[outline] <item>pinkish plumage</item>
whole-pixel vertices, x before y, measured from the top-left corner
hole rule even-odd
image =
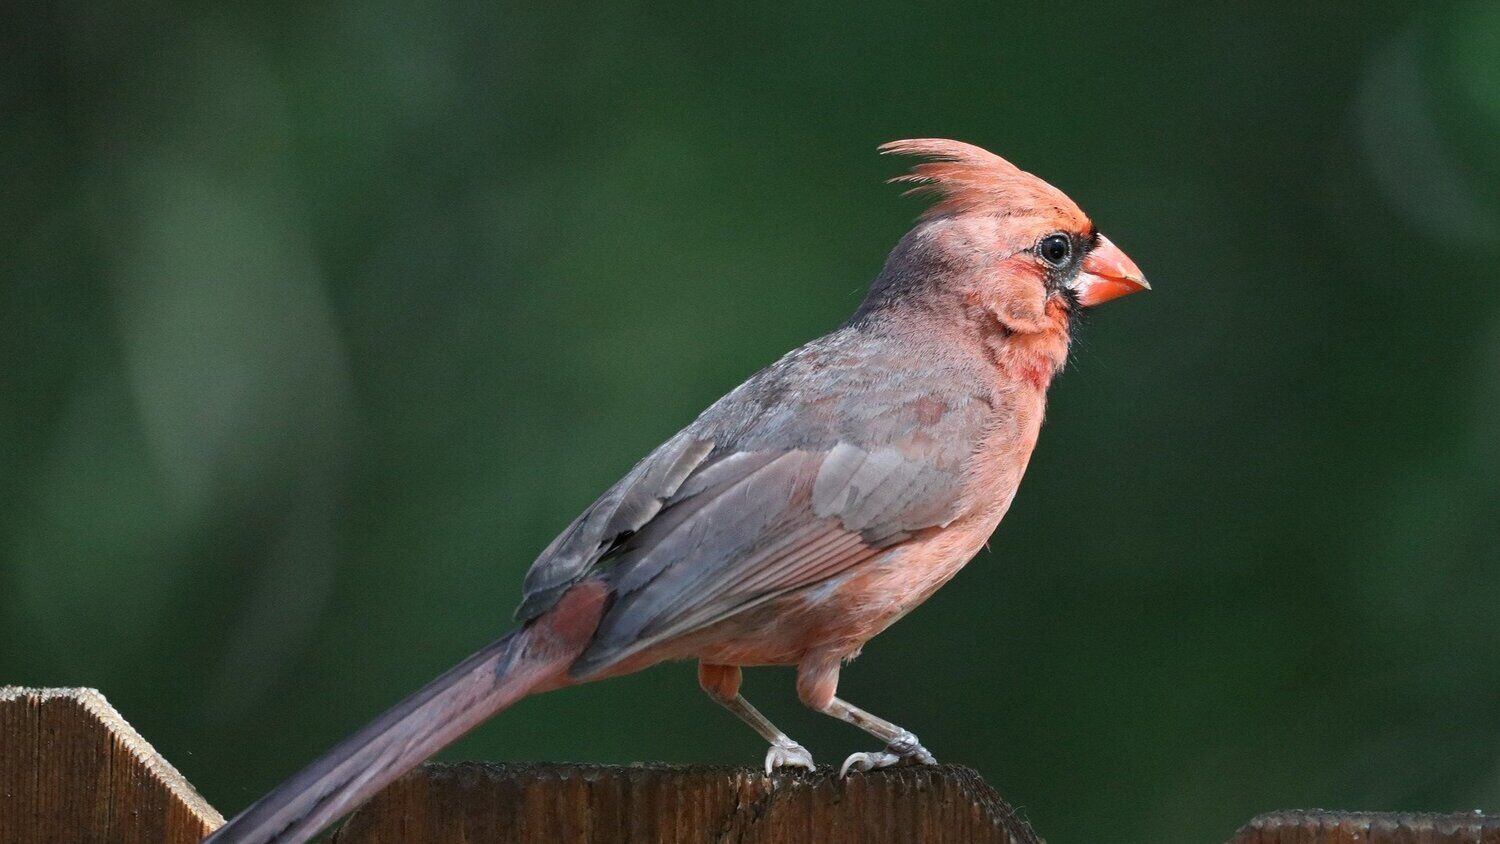
[[[890,179],[892,183],[915,185],[905,195],[937,195],[939,200],[926,210],[923,216],[929,218],[943,215],[982,212],[1010,215],[1052,215],[1084,231],[1088,223],[1086,215],[1063,193],[1034,175],[1019,169],[1001,157],[974,145],[946,139],[908,139],[889,142],[879,147],[880,153],[923,157],[931,160],[913,166],[910,172]]]

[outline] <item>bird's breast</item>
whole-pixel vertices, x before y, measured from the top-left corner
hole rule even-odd
[[[993,415],[981,433],[975,450],[964,471],[963,511],[990,525],[991,532],[1009,506],[1018,488],[1038,439],[1045,411],[1045,391],[1029,384],[1016,384],[1012,382],[995,387],[991,399]]]
[[[995,415],[983,433],[965,471],[962,506],[957,517],[947,524],[916,531],[909,539],[866,564],[794,598],[798,612],[824,620],[819,633],[831,651],[851,652],[919,605],[956,574],[984,547],[1014,498],[1038,436],[1045,407],[1044,394],[1039,390],[1017,388],[999,390],[993,400]]]

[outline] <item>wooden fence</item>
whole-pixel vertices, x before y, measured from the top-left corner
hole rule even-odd
[[[840,779],[831,771],[763,775],[755,769],[683,766],[518,765],[462,763],[425,765],[399,780],[350,816],[332,839],[338,844],[383,844],[461,841],[614,844],[618,842],[897,842],[1039,844],[1043,839],[972,770],[955,766],[896,768]],[[196,842],[224,822],[221,816],[93,689],[0,688],[0,842]],[[1275,812],[1255,818],[1230,840],[1235,844],[1500,844],[1500,820],[1478,814],[1434,815],[1318,812]]]

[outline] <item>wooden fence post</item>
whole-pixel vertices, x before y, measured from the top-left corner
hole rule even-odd
[[[33,689],[0,686],[0,842],[165,842],[172,844],[196,842],[223,823],[222,817],[116,712],[99,692],[91,689]]]
[[[419,841],[562,842],[569,844],[615,844],[619,842],[765,842],[921,842],[933,844],[1042,844],[1031,828],[971,769],[955,766],[898,767],[840,779],[832,769],[764,775],[757,769],[697,766],[628,766],[491,764],[427,764],[393,784],[353,814],[334,838],[335,844],[394,844]]]

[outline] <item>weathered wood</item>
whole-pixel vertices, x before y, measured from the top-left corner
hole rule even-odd
[[[833,771],[782,773],[769,777],[754,769],[721,767],[549,765],[457,763],[424,765],[387,788],[354,813],[333,839],[338,844],[458,841],[614,844],[621,842],[893,842],[1041,844],[1034,832],[973,770],[954,766],[926,766],[886,769],[840,780]]]
[[[109,704],[99,692],[91,689],[32,689],[0,686],[0,842],[196,842],[223,823],[223,819]]]
[[[1439,814],[1354,812],[1333,812],[1321,810],[1275,811],[1257,816],[1238,831],[1230,844],[1500,844],[1500,818],[1487,817],[1481,813]]]
[[[459,763],[426,765],[402,778],[354,813],[333,839],[340,844],[384,844],[461,841],[599,844],[619,842],[774,842],[799,841],[1042,844],[1033,831],[972,769],[950,766],[896,768],[840,779],[830,770],[763,775],[754,769],[720,767],[552,765]],[[0,842],[196,842],[223,823],[222,817],[93,689],[28,689],[0,686]],[[1500,844],[1500,819],[1478,813],[1436,814],[1310,811],[1278,811],[1258,816],[1238,831],[1229,844]]]

